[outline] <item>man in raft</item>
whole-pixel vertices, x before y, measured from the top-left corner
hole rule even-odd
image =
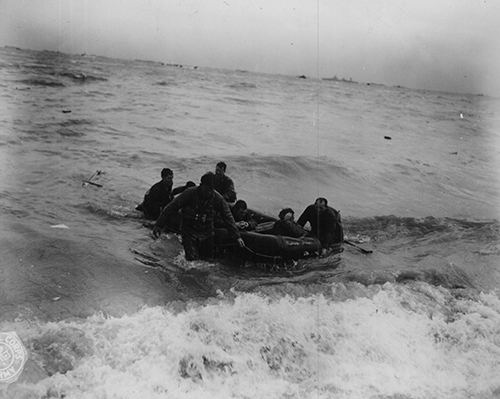
[[[253,217],[253,215],[248,209],[246,201],[240,199],[231,207],[231,212],[235,220],[237,226],[240,230],[244,230],[249,231],[254,230],[257,225],[257,223]]]
[[[295,238],[299,238],[305,236],[307,232],[303,228],[302,226],[295,222],[294,217],[294,213],[293,209],[289,208],[283,208],[279,213],[279,220],[275,222],[272,230],[271,231],[272,234],[291,237]]]
[[[307,207],[303,212],[297,221],[297,224],[303,227],[309,222],[311,229],[311,234],[319,239],[323,248],[325,249],[343,241],[343,232],[340,214],[338,211],[328,206],[328,202],[326,198],[321,197],[316,199],[315,203]]]
[[[193,181],[188,181],[185,185],[176,187],[172,191],[173,179],[173,171],[167,167],[161,170],[161,180],[153,185],[145,194],[143,202],[136,207],[135,209],[143,212],[146,218],[152,220],[156,220],[159,216],[163,208],[177,195],[181,193],[186,189],[195,185]]]
[[[226,175],[225,174],[227,167],[226,162],[221,161],[216,164],[214,187],[217,192],[229,203],[233,203],[237,200],[234,184],[231,178]]]
[[[241,248],[244,244],[227,203],[219,193],[214,190],[214,175],[211,171],[201,176],[201,181],[199,187],[192,187],[187,189],[166,206],[157,220],[153,230],[154,237],[158,238],[161,234],[162,229],[168,221],[170,216],[181,210],[182,221],[181,228],[182,244],[184,248],[186,260],[207,259],[212,259],[214,256],[214,240],[215,232],[214,221],[216,213],[219,213],[228,230],[230,237],[236,241]]]
[[[157,219],[163,207],[171,201],[173,178],[173,171],[168,168],[163,168],[161,172],[161,180],[153,185],[145,194],[143,202],[135,208],[137,210],[142,211],[145,217],[152,220]]]

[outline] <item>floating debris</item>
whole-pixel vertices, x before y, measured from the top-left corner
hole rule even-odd
[[[92,181],[94,178],[98,178],[102,173],[102,171],[101,170],[97,170],[94,174],[87,179],[82,181],[82,186],[86,186],[88,184],[99,187],[104,187],[100,184],[96,183]]]
[[[63,229],[69,229],[69,227],[64,224],[59,224],[55,225],[51,225],[50,227],[52,228]]]

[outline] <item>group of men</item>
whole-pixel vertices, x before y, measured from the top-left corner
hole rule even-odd
[[[162,180],[151,187],[145,195],[144,200],[136,209],[142,211],[146,218],[157,220],[152,231],[156,239],[172,217],[180,212],[181,218],[180,229],[186,260],[211,259],[215,256],[215,227],[225,227],[231,239],[241,247],[245,246],[239,230],[255,230],[257,222],[244,200],[237,200],[233,181],[225,173],[228,165],[221,161],[216,164],[215,173],[209,171],[203,175],[198,186],[192,181],[173,189],[173,171],[165,167],[161,173]],[[279,214],[279,218],[267,233],[294,237],[313,236],[318,238],[323,248],[327,249],[343,239],[342,227],[339,212],[328,206],[328,201],[324,198],[317,198],[315,203],[307,207],[296,222],[294,218],[294,211],[290,208],[283,209]],[[310,231],[303,229],[308,222],[310,226]]]

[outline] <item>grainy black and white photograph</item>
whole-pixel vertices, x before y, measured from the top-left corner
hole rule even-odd
[[[0,398],[12,399],[268,399],[495,399],[500,393],[500,2],[480,0],[0,0]]]

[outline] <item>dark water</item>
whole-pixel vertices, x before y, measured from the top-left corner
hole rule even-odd
[[[492,98],[209,69],[163,65],[157,63],[0,48],[0,116],[1,202],[0,331],[17,331],[31,355],[20,381],[1,393],[6,397],[127,398],[208,397],[355,398],[488,398],[500,396],[499,205],[499,101]],[[274,215],[288,205],[298,213],[320,195],[341,211],[348,239],[375,252],[367,256],[348,245],[340,258],[308,261],[307,268],[276,273],[250,267],[236,269],[225,263],[185,262],[176,236],[153,240],[134,208],[165,166],[174,170],[176,184],[196,180],[222,158],[240,196],[252,207]],[[102,188],[81,183],[98,170],[103,172],[96,180]]]

